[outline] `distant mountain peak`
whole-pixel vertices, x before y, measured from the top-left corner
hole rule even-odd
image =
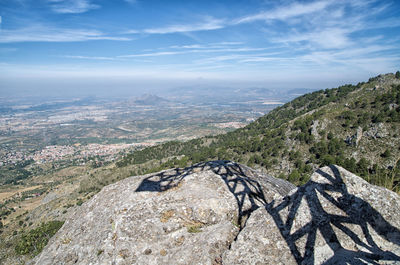
[[[143,95],[139,97],[134,100],[134,103],[142,105],[156,105],[162,103],[166,103],[170,101],[166,99],[153,94],[143,94]]]

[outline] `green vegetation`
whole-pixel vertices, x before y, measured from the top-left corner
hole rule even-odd
[[[15,209],[13,208],[9,208],[5,205],[4,204],[0,204],[0,220],[2,219],[6,219],[8,215],[9,215],[13,212],[15,212]]]
[[[22,255],[31,254],[29,255],[35,256],[41,252],[48,242],[51,237],[60,229],[64,222],[60,221],[49,221],[51,222],[44,223],[38,227],[27,232],[23,233],[15,248],[16,253]]]
[[[187,231],[190,233],[198,233],[202,232],[201,228],[203,227],[203,224],[197,223],[195,224],[187,225]]]
[[[34,162],[33,160],[27,160],[25,161],[19,162],[13,165],[13,164],[0,167],[0,185],[3,184],[3,185],[12,184],[16,184],[20,181],[24,180],[32,175],[32,173],[25,168]]]

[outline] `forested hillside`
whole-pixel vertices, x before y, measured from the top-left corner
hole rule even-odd
[[[222,135],[197,139],[186,142],[170,142],[132,153],[117,163],[118,168],[130,166],[132,176],[174,167],[184,167],[198,162],[217,159],[222,160],[231,160],[257,168],[269,174],[286,179],[297,185],[305,183],[314,169],[329,164],[337,164],[361,176],[370,182],[400,192],[399,136],[400,132],[400,72],[394,74],[381,75],[356,85],[345,85],[337,88],[321,90],[301,96],[286,104],[275,109],[244,128]]]

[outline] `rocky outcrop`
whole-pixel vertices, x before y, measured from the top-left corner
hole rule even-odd
[[[311,126],[311,135],[314,136],[315,139],[319,139],[320,137],[319,132],[318,134],[318,129],[317,129],[319,124],[319,120],[314,120]]]
[[[379,138],[383,138],[388,136],[389,134],[389,133],[384,123],[379,123],[375,124],[372,124],[368,131],[365,132],[365,135],[374,139]]]
[[[51,240],[42,253],[33,260],[33,264],[346,264],[361,264],[400,263],[400,199],[398,195],[385,189],[371,185],[342,168],[334,166],[318,169],[306,185],[296,188],[286,181],[263,175],[247,167],[228,161],[215,161],[199,164],[189,168],[164,171],[156,174],[129,178],[106,187],[89,201],[83,204]]]
[[[358,127],[355,134],[346,138],[345,142],[349,145],[358,146],[359,143],[363,135],[363,131],[361,127]]]
[[[310,132],[313,137],[317,140],[321,139],[321,136],[318,131],[322,131],[326,129],[327,125],[327,122],[324,118],[322,121],[316,120],[314,120],[311,126],[311,130]]]
[[[219,161],[199,164],[189,168],[164,171],[157,174],[129,178],[106,187],[89,201],[81,206],[52,239],[42,253],[34,260],[34,264],[220,264],[222,255],[232,243],[252,211],[264,206],[266,201],[279,200],[295,187],[286,181],[261,175],[251,169],[231,162]]]
[[[285,198],[267,203],[264,208],[260,208],[253,213],[233,244],[230,250],[224,253],[223,259],[225,264],[395,264],[400,264],[400,199],[398,195],[383,188],[368,184],[367,182],[338,166],[332,166],[319,169],[312,176],[308,183],[292,191]]]

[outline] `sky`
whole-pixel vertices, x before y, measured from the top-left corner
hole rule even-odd
[[[400,0],[324,0],[320,1],[266,0],[198,0],[194,1],[158,0],[0,0],[0,96],[62,94],[78,95],[98,93],[119,94],[178,86],[205,86],[260,87],[280,89],[297,88],[327,88],[349,83],[356,83],[382,73],[394,72],[400,69]]]

